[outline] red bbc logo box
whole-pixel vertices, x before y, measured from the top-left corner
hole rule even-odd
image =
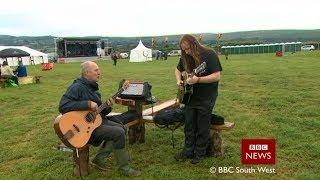
[[[241,146],[242,144],[242,153],[241,160],[242,164],[275,164],[276,150],[276,140],[274,139],[242,139]]]

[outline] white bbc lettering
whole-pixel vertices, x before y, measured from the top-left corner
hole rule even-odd
[[[250,144],[249,146],[249,150],[262,150],[267,151],[268,149],[268,145],[266,144]]]
[[[261,145],[259,144],[256,145],[256,150],[261,150]]]
[[[262,150],[268,150],[268,146],[269,145],[266,144],[262,145]]]
[[[272,154],[269,152],[265,153],[261,152],[252,152],[250,153],[246,153],[245,156],[246,159],[255,159],[253,160],[262,159],[270,159],[272,158]]]
[[[235,167],[218,167],[218,172],[221,173],[233,173],[234,172],[233,168]]]

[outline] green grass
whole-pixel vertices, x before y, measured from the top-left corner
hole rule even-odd
[[[126,146],[132,157],[132,166],[136,167],[142,171],[141,179],[245,179],[249,178],[270,179],[286,179],[290,178],[303,179],[316,179],[320,177],[320,145],[319,136],[320,122],[319,83],[320,51],[291,54],[281,58],[276,57],[272,54],[246,55],[229,56],[230,60],[226,61],[224,57],[220,57],[223,68],[222,78],[219,90],[219,96],[214,111],[237,124],[232,131],[222,133],[225,144],[225,153],[222,157],[206,159],[196,166],[192,165],[188,162],[178,164],[173,158],[174,154],[181,149],[184,137],[182,127],[174,133],[177,147],[173,149],[170,143],[171,137],[171,131],[159,129],[153,125],[147,125],[146,136],[146,143]],[[52,179],[72,178],[72,158],[70,153],[58,151],[56,147],[60,142],[53,128],[53,122],[58,113],[58,105],[60,98],[74,78],[78,76],[80,62],[69,64],[55,64],[54,71],[41,71],[39,66],[28,66],[29,75],[42,75],[41,84],[23,85],[17,88],[0,89],[0,179],[9,178],[26,179]],[[177,63],[177,58],[170,58],[166,61],[158,61],[143,63],[130,63],[125,60],[118,61],[117,67],[113,67],[111,61],[98,61],[102,74],[100,89],[104,100],[116,91],[118,83],[121,79],[137,79],[148,81],[152,84],[152,91],[160,103],[175,96],[176,90],[174,76],[174,68]],[[251,167],[241,165],[241,138],[267,137],[276,138],[277,142],[277,152],[275,168],[277,173],[272,175],[259,173],[251,174],[210,174],[209,170],[211,166],[220,167],[226,166],[241,167]],[[109,159],[111,169],[105,173],[92,168],[90,174],[86,179],[119,179],[124,178],[118,172],[113,158]],[[125,107],[116,105],[113,111],[118,112],[124,111]],[[92,157],[98,148],[91,148],[90,153]]]

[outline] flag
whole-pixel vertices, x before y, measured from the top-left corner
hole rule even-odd
[[[154,37],[151,38],[151,43],[152,47],[154,47],[156,43],[156,41]]]
[[[165,47],[168,47],[168,37],[165,37],[164,44]]]
[[[199,37],[199,42],[202,42],[203,40],[203,34],[200,34]]]

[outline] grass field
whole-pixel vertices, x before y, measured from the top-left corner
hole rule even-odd
[[[319,138],[320,120],[320,51],[294,53],[280,58],[273,54],[241,55],[229,56],[230,60],[226,61],[224,57],[220,57],[223,68],[222,78],[219,89],[219,95],[214,112],[237,124],[232,131],[222,133],[225,144],[225,156],[216,158],[207,158],[198,165],[194,166],[190,162],[176,163],[172,156],[181,149],[184,138],[182,127],[175,132],[176,148],[171,148],[171,131],[160,129],[152,125],[147,125],[146,136],[146,143],[142,144],[128,145],[127,148],[132,157],[132,165],[142,171],[141,179],[245,179],[249,178],[270,179],[320,179],[320,142]],[[60,98],[74,78],[78,76],[80,63],[56,64],[53,71],[41,71],[39,66],[28,66],[29,75],[42,75],[41,84],[23,85],[17,88],[0,89],[0,179],[76,179],[72,174],[72,153],[58,151],[56,147],[60,142],[53,129],[53,121],[58,113],[58,105]],[[161,102],[175,97],[176,90],[174,76],[174,68],[177,63],[177,58],[170,58],[166,61],[158,61],[143,63],[130,63],[126,60],[119,60],[117,67],[112,66],[112,61],[98,61],[102,74],[100,89],[104,100],[114,93],[121,79],[138,79],[151,82],[153,95]],[[275,168],[276,174],[257,173],[251,174],[213,174],[209,172],[210,167],[252,167],[241,165],[241,138],[263,138],[265,137],[275,138],[277,142],[277,148],[276,165],[270,166]],[[110,170],[104,173],[91,167],[91,174],[85,179],[120,179],[124,177],[118,173],[114,159],[109,158]],[[118,112],[124,111],[125,107],[116,106],[113,111]],[[97,148],[91,148],[90,155],[94,155]]]

